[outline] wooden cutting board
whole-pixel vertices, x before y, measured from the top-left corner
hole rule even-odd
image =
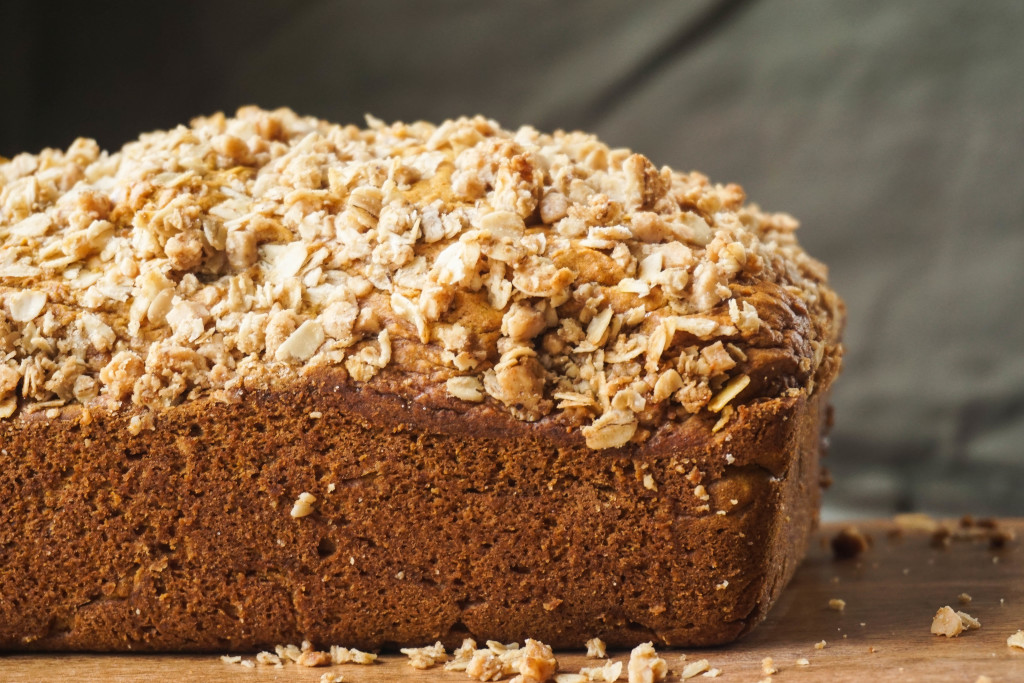
[[[722,673],[717,680],[754,682],[763,679],[762,659],[770,656],[777,670],[772,683],[795,681],[962,681],[973,683],[983,674],[998,682],[1024,681],[1024,650],[1007,647],[1006,638],[1024,626],[1024,519],[998,520],[999,528],[1015,532],[1017,539],[996,550],[990,547],[989,530],[978,527],[963,530],[955,521],[948,524],[955,532],[946,545],[936,544],[933,535],[922,530],[907,530],[890,521],[863,522],[855,525],[874,540],[872,547],[855,559],[835,560],[827,543],[845,525],[827,524],[817,535],[807,559],[763,625],[740,642],[722,648],[660,652],[670,665],[669,681],[677,681],[685,662],[706,659]],[[56,680],[93,681],[165,680],[194,682],[297,681],[314,683],[327,671],[342,673],[346,683],[467,681],[465,674],[444,671],[441,667],[420,671],[408,667],[405,656],[385,656],[374,666],[345,665],[313,669],[296,666],[246,668],[238,664],[224,664],[216,655],[0,655],[0,682]],[[950,639],[929,633],[933,615],[944,604],[968,613],[981,621],[981,628]],[[561,672],[574,672],[597,663],[578,652],[557,653]],[[846,601],[842,612],[828,607],[834,597]],[[962,592],[972,596],[968,604],[959,601]],[[613,657],[626,661],[628,653],[616,652]],[[802,657],[810,661],[805,667],[796,663]],[[814,647],[820,640],[826,643],[822,650]]]

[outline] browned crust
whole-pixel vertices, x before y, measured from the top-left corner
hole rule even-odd
[[[785,397],[740,405],[727,427],[712,435],[710,414],[660,426],[647,443],[597,453],[558,419],[525,424],[485,404],[457,413],[437,397],[413,400],[349,382],[342,371],[326,370],[279,391],[242,393],[233,402],[190,401],[155,416],[154,430],[128,435],[129,411],[66,411],[57,421],[30,414],[0,424],[0,503],[6,512],[0,544],[0,649],[209,651],[266,647],[301,640],[368,648],[442,641],[453,645],[466,634],[505,641],[534,637],[557,647],[575,647],[596,635],[615,648],[648,639],[675,647],[730,642],[759,622],[801,559],[818,510],[818,458],[825,403],[822,395],[793,390]],[[288,515],[293,502],[304,490],[317,496],[314,514],[299,520]],[[705,512],[688,476],[696,465],[709,496]],[[658,490],[644,486],[647,473]]]

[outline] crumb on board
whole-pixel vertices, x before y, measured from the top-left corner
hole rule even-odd
[[[684,680],[693,678],[708,671],[710,668],[710,662],[706,659],[702,659],[693,662],[687,663],[680,673],[680,678]]]
[[[279,655],[266,651],[261,651],[255,656],[256,663],[265,666],[271,666],[280,667],[284,665]]]
[[[302,652],[296,662],[299,666],[310,667],[319,667],[330,666],[333,662],[331,654],[325,651],[318,651],[310,649]]]
[[[818,641],[820,642],[815,643],[814,648],[817,650],[823,650],[827,646],[827,642],[824,640]]]
[[[778,672],[778,669],[775,667],[774,662],[772,657],[766,657],[762,659],[761,665],[762,671],[765,675],[770,676]]]
[[[584,667],[580,669],[579,675],[584,677],[585,681],[594,681],[608,683],[613,683],[619,680],[623,669],[623,662],[607,660],[601,667]]]
[[[965,592],[958,595],[958,600],[961,604],[965,605],[969,604],[972,600],[972,596]]]
[[[436,664],[446,662],[448,658],[443,644],[438,640],[434,645],[415,648],[402,648],[400,652],[408,656],[408,663],[412,668],[419,669],[426,669],[435,666]]]
[[[864,534],[855,526],[847,526],[840,530],[831,540],[831,549],[836,560],[852,559],[857,557],[870,548],[871,544],[871,538]]]
[[[967,613],[960,611],[955,611],[948,605],[939,609],[934,616],[931,628],[931,633],[944,636],[950,638],[959,636],[964,630],[979,629],[981,625],[979,621]]]
[[[668,672],[667,662],[658,655],[651,641],[639,645],[632,650],[627,667],[627,674],[629,683],[651,683],[664,680]]]
[[[904,531],[915,531],[929,533],[933,533],[940,527],[940,523],[935,519],[929,515],[922,513],[906,513],[894,515],[893,520],[899,530]]]
[[[1006,642],[1009,647],[1024,649],[1024,630],[1018,630],[1017,632],[1008,637]]]
[[[828,605],[829,609],[840,612],[842,612],[845,610],[846,604],[845,600],[838,598],[833,598],[828,601]]]
[[[588,640],[585,644],[587,652],[586,655],[589,658],[607,658],[606,645],[602,639],[596,637]]]

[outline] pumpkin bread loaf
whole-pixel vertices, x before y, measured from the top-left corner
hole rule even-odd
[[[843,305],[826,283],[826,269],[798,247],[793,218],[745,204],[742,189],[664,167],[581,133],[509,131],[482,117],[359,128],[249,107],[142,136],[111,155],[89,140],[0,162],[0,649],[200,651],[264,648],[305,639],[369,649],[475,638],[509,641],[532,637],[558,647],[577,647],[596,635],[615,648],[647,640],[680,647],[729,642],[758,624],[801,560],[820,505],[819,461],[829,420],[828,390],[840,367]]]

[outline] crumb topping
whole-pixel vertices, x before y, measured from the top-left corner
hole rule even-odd
[[[67,149],[20,155],[0,164],[0,418],[73,404],[130,405],[154,411],[204,395],[228,401],[241,389],[273,385],[323,366],[341,367],[360,384],[393,370],[419,375],[456,401],[492,403],[521,420],[534,421],[560,411],[579,424],[590,448],[610,448],[647,438],[654,420],[709,411],[728,421],[733,403],[813,384],[824,357],[836,355],[841,304],[825,283],[826,269],[799,248],[791,216],[760,212],[736,185],[714,185],[699,173],[679,173],[579,132],[543,134],[527,126],[511,132],[482,117],[387,125],[368,116],[368,127],[341,126],[279,110],[245,107],[230,119],[219,113],[173,129],[146,134],[111,154],[80,138]],[[760,362],[786,366],[774,385],[748,372]]]

